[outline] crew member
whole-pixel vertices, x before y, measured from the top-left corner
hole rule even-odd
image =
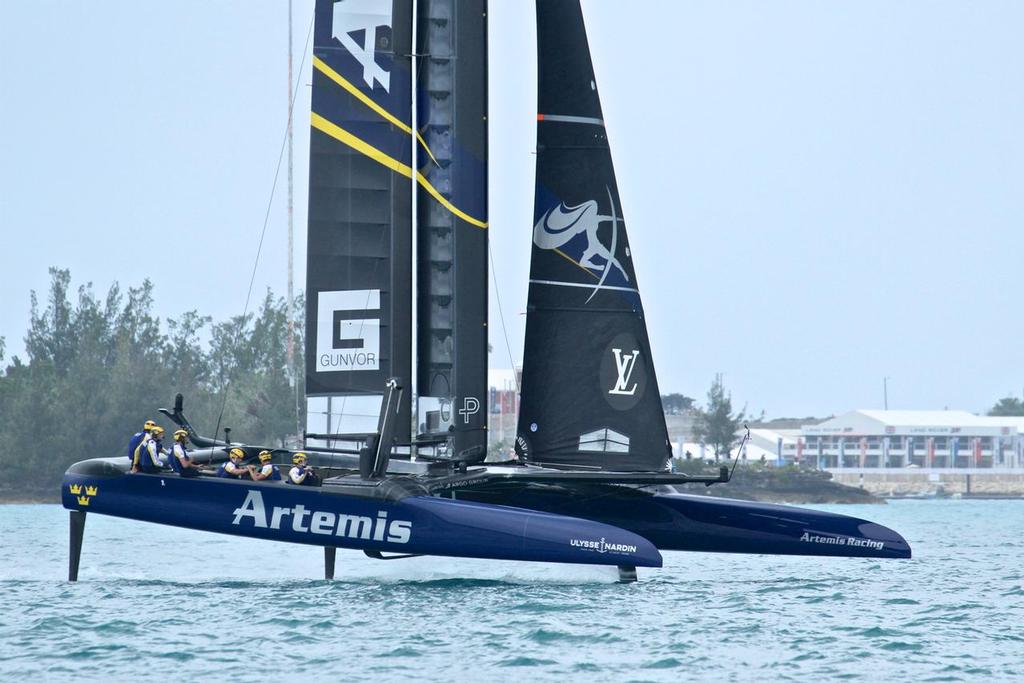
[[[165,452],[162,448],[162,439],[164,432],[163,428],[159,426],[154,426],[150,432],[150,436],[142,442],[137,450],[138,456],[136,460],[137,464],[137,471],[141,471],[147,473],[160,473],[162,468],[161,454]]]
[[[245,457],[245,452],[240,448],[235,447],[230,449],[229,454],[229,461],[221,466],[217,473],[219,477],[241,479],[249,476],[249,470],[241,465]]]
[[[307,466],[307,458],[306,454],[299,452],[294,455],[292,459],[294,466],[289,473],[289,482],[296,485],[315,486],[319,486],[319,480],[313,468]]]
[[[157,424],[152,420],[146,420],[143,427],[142,431],[135,433],[130,439],[128,447],[128,451],[129,465],[133,472],[138,471],[138,458],[140,454],[137,452],[143,441],[149,437],[151,431]]]
[[[188,432],[183,429],[179,429],[173,433],[174,442],[170,459],[171,468],[182,477],[196,477],[200,475],[201,466],[193,462],[188,453],[186,447],[188,440]]]
[[[267,480],[274,481],[280,481],[282,478],[279,468],[271,463],[272,455],[270,451],[266,450],[261,450],[258,456],[261,464],[259,470],[251,465],[248,467],[251,478],[255,481]]]

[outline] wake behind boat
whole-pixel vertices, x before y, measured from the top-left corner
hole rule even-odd
[[[515,463],[486,466],[487,280],[487,25],[485,0],[416,0],[415,23],[412,0],[318,0],[315,13],[306,304],[306,454],[320,474],[321,486],[297,486],[275,481],[238,481],[203,475],[185,478],[166,470],[133,474],[125,457],[76,462],[64,476],[62,499],[72,518],[70,579],[76,580],[86,513],[93,512],[207,531],[325,547],[325,575],[332,577],[336,548],[355,549],[380,559],[432,555],[618,566],[622,580],[636,580],[636,567],[661,567],[660,550],[907,558],[911,548],[896,532],[865,520],[805,509],[675,493],[672,485],[724,485],[731,473],[693,477],[665,470],[671,453],[647,328],[580,7],[577,0],[538,0],[537,178],[522,388]],[[200,435],[187,421],[181,396],[166,414],[201,448],[191,455],[197,462],[222,463],[235,448],[251,459],[263,448]],[[288,464],[294,452],[270,449],[272,463]]]

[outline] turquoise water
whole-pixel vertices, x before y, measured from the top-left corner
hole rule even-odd
[[[79,584],[66,583],[67,514],[60,506],[0,505],[0,680],[114,680],[163,678],[167,680],[338,680],[342,679],[419,680],[758,680],[887,679],[943,681],[1024,679],[1024,501],[902,501],[883,506],[839,506],[826,508],[868,518],[895,528],[911,541],[916,558],[905,561],[667,553],[664,570],[642,570],[639,584],[615,584],[613,569],[431,558],[384,562],[339,550],[336,581],[323,582],[321,549],[227,537],[91,515],[88,520]]]

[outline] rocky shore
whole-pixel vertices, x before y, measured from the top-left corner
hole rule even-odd
[[[842,484],[834,481],[831,472],[793,467],[766,467],[755,464],[738,467],[731,482],[708,487],[701,485],[682,485],[675,488],[683,493],[765,502],[799,504],[883,504],[885,500],[862,488]],[[714,473],[717,468],[695,461],[677,461],[677,471],[691,473]]]

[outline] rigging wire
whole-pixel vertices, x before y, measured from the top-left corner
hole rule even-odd
[[[493,253],[491,249],[490,241],[488,238],[487,245],[488,255],[490,262],[490,270],[495,292],[495,297],[498,309],[503,335],[508,356],[516,387],[517,393],[521,393],[521,388],[518,374],[513,360],[513,356],[510,345],[504,316],[503,314],[494,262]]]
[[[288,120],[280,149],[271,189],[267,204],[255,258],[252,269],[242,316],[241,325],[236,331],[232,346],[237,346],[241,334],[245,326],[245,319],[248,314],[252,292],[272,208],[291,125],[294,118],[294,107],[301,79],[301,75],[304,68],[314,25],[314,17],[311,17],[304,47],[302,60],[299,67],[295,87],[292,93]],[[220,430],[230,389],[233,373],[229,371],[228,377],[223,390],[222,400],[214,433],[215,437]],[[294,311],[289,311],[290,317]],[[226,442],[226,448],[231,445]]]
[[[741,454],[750,440],[751,434],[749,426],[745,423],[744,424],[745,434],[740,445],[737,449],[735,458],[731,468],[729,471],[729,480],[731,480],[740,459]]]

